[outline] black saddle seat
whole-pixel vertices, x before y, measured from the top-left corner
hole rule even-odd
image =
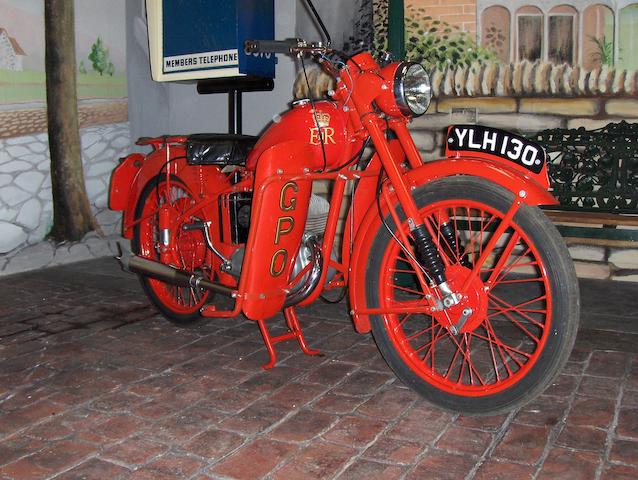
[[[259,137],[246,135],[205,133],[207,134],[194,134],[189,136],[186,143],[187,159],[188,163],[192,165],[215,165],[219,166],[234,165],[245,165],[246,157],[257,141]]]

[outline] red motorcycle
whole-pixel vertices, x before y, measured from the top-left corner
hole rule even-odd
[[[565,364],[575,340],[579,316],[579,292],[573,264],[560,235],[538,206],[557,203],[550,193],[544,152],[540,146],[512,133],[474,125],[449,127],[445,159],[424,163],[408,129],[411,118],[426,113],[431,97],[429,78],[421,64],[399,61],[381,67],[368,52],[334,61],[336,53],[325,45],[291,41],[248,41],[247,51],[311,56],[337,79],[330,101],[307,99],[296,102],[258,138],[240,135],[206,134],[139,139],[138,144],[152,147],[151,154],[129,154],[112,174],[111,209],[123,211],[123,235],[131,240],[133,254],[123,253],[121,260],[126,268],[139,274],[146,295],[170,321],[183,324],[205,317],[236,317],[241,313],[258,324],[271,359],[263,368],[273,368],[277,359],[274,343],[294,338],[306,354],[316,355],[304,338],[296,310],[317,300],[328,289],[346,293],[356,332],[372,334],[384,359],[405,384],[440,407],[466,413],[482,414],[506,411],[529,401],[545,389]],[[271,336],[266,320],[283,310],[289,332]],[[312,193],[313,181],[332,181],[330,201]],[[339,253],[334,245],[344,198],[348,209]],[[217,296],[229,297],[229,307],[222,308]]]

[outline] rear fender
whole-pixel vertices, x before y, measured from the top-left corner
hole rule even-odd
[[[410,186],[416,188],[438,179],[458,175],[465,175],[483,178],[499,185],[517,195],[524,190],[524,203],[532,206],[558,204],[557,200],[536,179],[510,167],[502,161],[483,158],[465,157],[441,160],[429,162],[407,173],[404,177]],[[381,223],[378,214],[377,208],[369,208],[355,236],[350,267],[350,280],[349,297],[351,306],[354,312],[353,317],[355,329],[362,334],[370,331],[370,320],[368,315],[357,313],[366,308],[365,279],[367,262],[370,254],[380,254],[380,252],[371,252],[370,249]],[[386,203],[382,196],[381,205],[384,216],[388,211]],[[397,202],[396,196],[392,194],[391,199],[393,203]]]
[[[243,312],[248,318],[256,320],[271,317],[281,310],[285,302],[289,280],[294,264],[304,230],[312,187],[312,181],[303,179],[304,169],[313,158],[313,151],[309,144],[298,141],[288,141],[269,148],[261,154],[257,163],[250,229],[240,283],[240,294],[243,298],[242,307]]]
[[[126,183],[129,185],[127,194],[117,192],[115,205],[111,199],[111,208],[118,206],[117,210],[124,210],[123,221],[123,237],[132,239],[136,207],[141,195],[147,184],[160,174],[165,175],[166,155],[165,149],[160,149],[152,152],[145,157],[139,154],[131,154],[116,170],[113,175],[111,194],[112,196],[117,176],[117,184],[119,189],[126,190]],[[171,160],[170,165],[171,176],[176,176],[183,181],[193,195],[200,197],[214,192],[226,187],[228,183],[226,176],[220,172],[218,168],[213,166],[189,166],[185,159],[185,148],[181,146],[171,146],[170,151]],[[127,177],[124,173],[118,174],[118,169],[132,157],[135,158],[129,162],[135,164],[136,160],[142,163],[132,175],[129,169],[121,169],[127,172]]]
[[[135,178],[144,162],[144,155],[137,153],[133,153],[122,159],[121,163],[116,167],[112,174],[109,195],[109,208],[112,210],[126,210],[128,203],[131,190]]]

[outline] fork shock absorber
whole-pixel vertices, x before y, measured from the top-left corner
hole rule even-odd
[[[453,255],[458,254],[458,244],[455,231],[449,223],[440,223],[439,228],[443,237],[446,241],[449,249]]]
[[[442,307],[447,308],[460,302],[447,283],[445,275],[445,267],[434,242],[426,227],[422,224],[414,227],[411,232],[414,238],[417,252],[429,275],[439,288],[442,294]]]
[[[429,275],[434,281],[438,285],[446,282],[445,273],[445,267],[431,236],[424,225],[418,225],[411,232],[414,238],[417,252]]]
[[[460,245],[453,226],[447,222],[439,225],[439,228],[443,237],[447,243],[449,249],[453,256],[452,258],[457,257],[459,258],[459,263],[467,268],[472,268],[472,263],[467,255],[463,254],[459,249]]]
[[[446,241],[449,248],[453,256],[458,256],[460,264],[468,268],[472,268],[471,262],[468,257],[464,254],[462,255],[459,249],[459,244],[456,232],[453,226],[449,222],[445,222],[440,224],[439,228],[441,232],[443,237]]]

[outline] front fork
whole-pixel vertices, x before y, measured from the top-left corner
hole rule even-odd
[[[403,179],[399,164],[392,156],[383,131],[379,125],[375,116],[371,115],[363,119],[374,144],[383,166],[394,189],[400,204],[407,216],[407,220],[410,230],[415,242],[418,259],[425,268],[431,281],[437,285],[441,294],[441,300],[443,308],[448,308],[459,303],[459,296],[449,288],[445,274],[445,266],[434,241],[430,226],[424,223],[408,186]],[[414,168],[422,164],[420,156],[404,122],[400,121],[392,121],[391,126],[397,135],[410,164]]]

